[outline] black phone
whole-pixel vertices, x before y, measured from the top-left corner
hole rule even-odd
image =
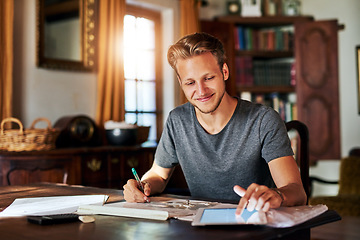
[[[31,216],[27,216],[27,221],[31,223],[42,225],[47,225],[63,223],[67,223],[72,222],[79,221],[79,215],[72,213],[70,214],[55,214],[51,215]]]

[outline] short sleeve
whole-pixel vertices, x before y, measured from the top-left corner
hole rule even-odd
[[[274,159],[281,157],[294,155],[289,137],[287,133],[286,127],[284,122],[276,111],[270,108],[263,117],[261,124],[261,131],[260,135],[262,143],[262,156],[267,163]]]

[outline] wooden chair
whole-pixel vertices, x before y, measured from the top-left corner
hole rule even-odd
[[[287,131],[295,130],[297,132],[298,140],[296,155],[296,159],[299,165],[302,182],[308,199],[310,195],[309,178],[309,135],[307,126],[303,123],[296,120],[294,120],[289,122],[285,123]],[[190,193],[180,166],[177,166],[165,190],[166,193],[185,195],[190,195]]]
[[[21,185],[31,183],[43,182],[62,183],[66,184],[68,176],[68,169],[70,165],[70,162],[64,159],[54,159],[50,158],[42,159],[21,158],[11,162],[7,169],[3,169],[3,171],[6,171],[6,177],[8,185]]]
[[[352,148],[349,153],[349,157],[350,156],[360,157],[360,148]]]
[[[307,196],[307,203],[310,196],[310,191],[309,168],[309,134],[308,129],[306,125],[300,121],[296,120],[294,120],[285,123],[288,132],[295,129],[298,134],[298,138],[297,147],[295,154],[295,157],[299,167],[300,171],[301,178],[304,189]]]

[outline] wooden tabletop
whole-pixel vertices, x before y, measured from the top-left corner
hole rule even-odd
[[[315,227],[311,229],[311,239],[314,240],[360,240],[360,217],[350,216],[342,216],[342,220],[334,222]]]
[[[53,240],[62,239],[100,239],[104,240],[109,239],[196,239],[244,239],[310,239],[310,228],[331,222],[339,220],[339,215],[333,211],[328,211],[317,217],[295,227],[279,229],[261,226],[244,226],[192,227],[190,222],[176,220],[172,219],[165,221],[144,220],[142,219],[95,215],[96,221],[92,223],[85,224],[80,222],[44,226],[28,223],[25,217],[15,218],[0,218],[0,238],[16,240],[19,239]],[[106,194],[110,196],[109,201],[114,202],[123,200],[122,190],[118,190],[54,184],[32,184],[21,186],[10,186],[0,187],[0,208],[5,209],[15,198],[28,197],[53,196],[88,194]]]

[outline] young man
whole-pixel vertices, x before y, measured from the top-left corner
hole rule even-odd
[[[186,97],[189,102],[172,110],[168,118],[156,152],[153,166],[142,178],[144,193],[139,190],[135,180],[129,180],[124,187],[124,197],[127,202],[141,202],[150,201],[149,196],[163,191],[176,165],[180,164],[182,168],[192,196],[197,197],[231,200],[238,200],[241,195],[236,214],[240,214],[246,206],[250,211],[254,209],[267,211],[271,208],[277,208],[281,206],[290,206],[306,204],[306,195],[303,189],[298,168],[294,158],[285,126],[278,114],[271,108],[232,97],[225,91],[225,82],[229,77],[229,70],[226,63],[224,47],[219,40],[206,33],[196,33],[184,37],[169,48],[168,55],[169,63],[175,71],[180,85]]]

